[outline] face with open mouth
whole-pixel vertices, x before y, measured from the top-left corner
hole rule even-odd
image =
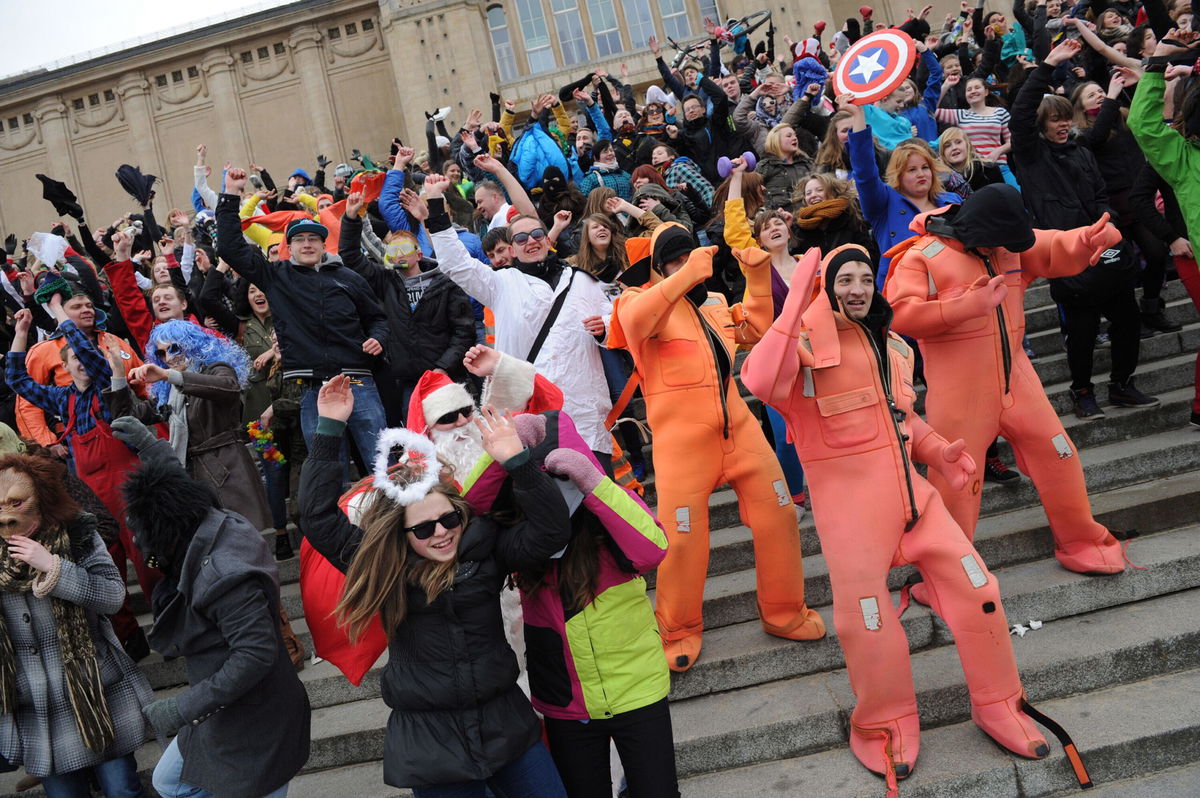
[[[838,270],[834,282],[833,290],[841,305],[845,315],[854,320],[861,320],[868,314],[875,290],[874,275],[869,264],[859,261],[844,263]]]
[[[455,509],[446,496],[436,492],[432,492],[424,498],[406,507],[404,524],[407,541],[414,553],[421,557],[438,562],[447,562],[455,558],[463,529],[461,516],[454,513]],[[432,526],[432,536],[422,539],[417,536],[417,532],[425,533]]]
[[[256,313],[261,314],[269,313],[269,305],[265,294],[256,286],[250,284],[247,294],[247,298],[252,310]]]

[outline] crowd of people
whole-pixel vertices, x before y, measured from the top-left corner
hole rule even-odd
[[[425,142],[391,141],[388,154],[294,169],[282,183],[257,164],[213,170],[198,146],[191,207],[155,216],[153,179],[124,164],[117,176],[136,202],[127,214],[94,229],[69,186],[42,174],[43,195],[65,221],[6,240],[1,284],[7,346],[0,446],[0,769],[23,768],[51,796],[144,796],[133,754],[153,735],[165,746],[152,780],[161,796],[281,796],[308,759],[311,711],[297,674],[308,656],[280,603],[278,562],[296,557],[293,528],[303,536],[301,589],[315,649],[357,683],[387,648],[381,681],[388,720],[383,780],[419,796],[679,796],[668,696],[671,676],[702,658],[711,492],[729,483],[753,540],[762,631],[801,643],[825,636],[825,621],[806,604],[798,522],[811,509],[833,589],[833,619],[856,697],[849,750],[894,792],[917,762],[919,725],[906,640],[886,585],[889,568],[912,563],[920,576],[903,594],[931,607],[953,630],[977,725],[1001,746],[1025,758],[1050,755],[1014,661],[998,584],[973,545],[983,483],[1034,482],[1050,521],[1058,563],[1074,572],[1114,575],[1127,567],[1121,544],[1092,515],[1077,451],[1041,386],[1024,323],[1024,289],[1044,277],[1057,306],[1075,416],[1099,421],[1104,407],[1157,407],[1135,381],[1142,339],[1182,328],[1163,300],[1164,285],[1178,278],[1199,310],[1200,45],[1189,0],[1021,0],[998,12],[977,0],[930,24],[931,5],[898,25],[918,51],[909,77],[874,103],[833,91],[842,54],[878,28],[867,5],[824,44],[825,22],[785,49],[707,20],[703,56],[668,64],[651,38],[661,81],[644,89],[596,69],[522,109],[498,93],[453,131],[448,107],[427,113]],[[188,687],[157,700],[136,663],[153,651],[186,661]],[[155,620],[142,630],[125,587],[128,561]],[[1099,347],[1111,350],[1106,391],[1092,379]],[[1200,356],[1189,422],[1200,427]],[[1017,470],[1000,460],[998,438],[1011,444]],[[653,605],[643,576],[658,571]],[[652,474],[656,509],[642,500]],[[736,377],[763,403],[746,403]],[[869,479],[872,501],[852,498]]]

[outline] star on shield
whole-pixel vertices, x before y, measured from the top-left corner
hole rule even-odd
[[[886,56],[882,49],[875,49],[869,53],[865,53],[860,56],[850,74],[853,77],[861,77],[861,82],[865,84],[870,82],[877,73],[882,72],[885,68],[879,61]]]

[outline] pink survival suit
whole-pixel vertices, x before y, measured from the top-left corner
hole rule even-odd
[[[888,592],[887,577],[891,567],[912,563],[920,571],[953,634],[970,693],[973,719],[995,741],[1019,755],[1040,759],[1050,750],[1024,709],[1024,692],[1017,669],[997,582],[947,511],[937,491],[913,467],[914,458],[963,482],[975,464],[961,453],[961,444],[949,444],[913,411],[912,350],[900,337],[887,331],[892,311],[876,293],[866,323],[849,319],[817,279],[819,251],[813,248],[797,266],[783,311],[743,364],[742,381],[750,390],[782,414],[808,480],[814,518],[831,581],[835,625],[857,702],[851,716],[850,748],[867,768],[887,777],[890,794],[916,763],[919,747],[919,722],[906,637]],[[847,262],[872,263],[864,248],[849,244],[832,251],[824,260],[827,281]]]
[[[1064,277],[1081,272],[1121,236],[1104,218],[1091,227],[1066,231],[1032,230],[1016,189],[997,185],[983,188],[962,204],[919,215],[910,227],[918,234],[893,258],[884,291],[895,312],[894,330],[916,338],[925,360],[926,412],[930,423],[947,436],[966,440],[968,454],[978,463],[998,433],[1012,445],[1019,468],[1033,479],[1055,538],[1055,556],[1066,569],[1084,573],[1118,573],[1126,564],[1120,544],[1092,515],[1078,453],[1052,407],[1022,345],[1025,323],[1023,304],[1025,288],[1038,277]],[[940,474],[930,476],[958,525],[973,539],[980,512],[981,480],[973,477],[963,489],[953,489]]]

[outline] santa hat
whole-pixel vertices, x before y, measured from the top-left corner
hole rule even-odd
[[[413,392],[410,402],[406,426],[411,430],[424,435],[430,426],[442,415],[467,407],[474,407],[474,401],[463,385],[456,383],[446,375],[432,371],[426,371],[419,380]]]

